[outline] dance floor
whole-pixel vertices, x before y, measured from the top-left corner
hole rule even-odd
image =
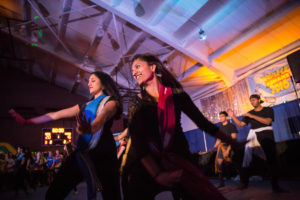
[[[269,181],[261,180],[251,181],[247,190],[237,190],[238,183],[232,180],[227,180],[224,188],[220,189],[221,193],[229,200],[299,200],[300,194],[300,180],[284,180],[280,181],[280,185],[285,189],[290,191],[287,193],[273,193],[270,186]],[[15,199],[26,200],[39,200],[44,199],[45,193],[48,187],[41,187],[34,191],[30,190],[27,197],[23,191],[18,191],[18,196],[16,197],[13,191],[0,192],[0,200],[11,200]],[[78,184],[78,194],[76,194],[72,191],[66,199],[67,200],[86,200],[86,187],[85,183]],[[164,192],[157,195],[156,200],[173,200],[170,192]],[[218,180],[214,179],[210,180],[216,185],[218,184]],[[96,199],[102,199],[100,197]]]

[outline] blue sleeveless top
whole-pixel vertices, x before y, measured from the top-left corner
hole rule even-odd
[[[97,112],[98,106],[102,99],[106,97],[106,96],[107,95],[103,94],[96,98],[87,105],[85,106],[84,113],[86,117],[87,120],[91,119],[90,121],[92,122],[96,117],[97,116]],[[77,147],[75,147],[79,150],[86,150],[89,146],[89,144],[93,136],[93,134],[80,134],[77,141]]]

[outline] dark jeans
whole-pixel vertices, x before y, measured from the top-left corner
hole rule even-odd
[[[255,134],[258,136],[256,137],[265,153],[267,166],[271,176],[271,183],[273,188],[277,188],[278,186],[278,182],[277,184],[278,178],[277,156],[276,153],[276,145],[274,139],[273,131],[263,131]],[[242,167],[240,176],[241,180],[241,184],[248,185],[249,179],[249,168],[243,168]]]
[[[98,145],[92,150],[89,153],[91,159],[94,164],[98,177],[101,183],[103,188],[102,195],[104,200],[121,200],[120,191],[119,174],[117,156],[115,145],[112,136],[110,137],[103,134]],[[75,152],[69,156],[59,172],[50,186],[46,194],[46,199],[56,200],[59,199],[64,199],[69,193],[77,184],[83,180],[83,176],[77,163],[76,156]]]

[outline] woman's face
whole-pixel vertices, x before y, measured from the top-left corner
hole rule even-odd
[[[101,91],[102,89],[101,82],[100,80],[96,75],[92,74],[89,79],[88,85],[90,93],[90,94],[95,95]]]
[[[138,59],[137,59],[133,62],[132,67],[132,74],[134,78],[138,83],[140,85],[147,82],[153,78],[154,77],[154,73],[155,71],[156,65],[148,65],[148,63],[142,60]]]

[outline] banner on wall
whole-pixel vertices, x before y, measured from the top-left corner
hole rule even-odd
[[[287,101],[292,99],[286,98],[286,95],[292,94],[294,93],[294,89],[291,78],[292,74],[290,68],[286,59],[282,59],[284,60],[279,61],[264,69],[248,77],[248,81],[250,92],[251,94],[255,93],[260,95],[264,100],[267,104],[272,105]],[[282,101],[278,101],[279,98]]]

